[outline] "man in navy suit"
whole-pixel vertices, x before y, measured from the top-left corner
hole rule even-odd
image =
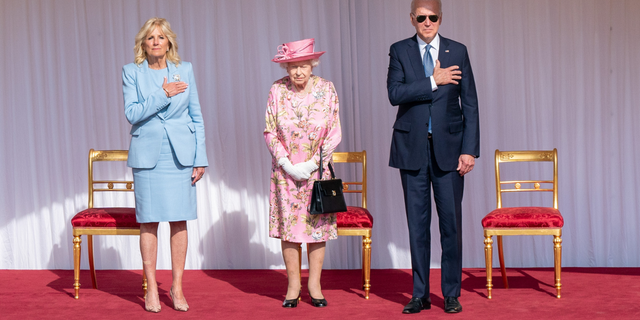
[[[442,292],[445,299],[445,313],[455,313],[463,310],[458,300],[461,289],[462,257],[462,243],[461,204],[463,195],[464,175],[471,171],[479,154],[479,125],[477,93],[467,50],[464,45],[440,36],[437,32],[442,21],[441,0],[413,0],[411,4],[410,20],[416,31],[416,35],[393,44],[390,48],[390,59],[387,81],[388,94],[391,104],[399,106],[393,132],[389,166],[400,169],[408,224],[413,276],[413,289],[412,298],[402,313],[416,313],[431,307],[429,292],[431,201],[431,188],[434,195],[439,221],[442,251],[441,265],[442,279]]]

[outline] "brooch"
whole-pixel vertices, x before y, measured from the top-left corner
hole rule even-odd
[[[173,80],[176,81],[180,81],[180,75],[178,74],[174,74],[173,76]]]

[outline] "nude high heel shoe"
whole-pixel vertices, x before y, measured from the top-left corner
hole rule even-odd
[[[145,293],[144,299],[145,297],[145,310],[149,312],[156,313],[160,312],[161,310],[161,305],[159,304],[156,306],[152,306],[148,304],[147,299],[146,300],[147,295]]]
[[[182,311],[184,312],[188,311],[189,307],[190,306],[186,303],[176,303],[175,298],[174,300],[173,288],[171,288],[170,291],[170,296],[172,301],[174,305],[174,309],[178,311]]]

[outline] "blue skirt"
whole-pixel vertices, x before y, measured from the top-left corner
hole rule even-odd
[[[151,169],[139,169],[133,168],[134,188],[136,207],[136,220],[140,223],[193,220],[197,218],[197,210],[196,187],[191,185],[191,178],[193,167],[185,167],[180,164],[173,151],[165,131],[160,155],[157,165]]]

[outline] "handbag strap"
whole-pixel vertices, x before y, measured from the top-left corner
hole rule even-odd
[[[320,148],[320,166],[319,173],[320,175],[319,180],[322,180],[323,178],[323,158],[322,145]],[[331,175],[331,179],[335,179],[335,174],[330,161],[328,164],[328,165]]]
[[[332,169],[332,165],[330,161],[328,164],[329,171],[330,169],[331,177],[332,179],[336,179],[333,168]]]

